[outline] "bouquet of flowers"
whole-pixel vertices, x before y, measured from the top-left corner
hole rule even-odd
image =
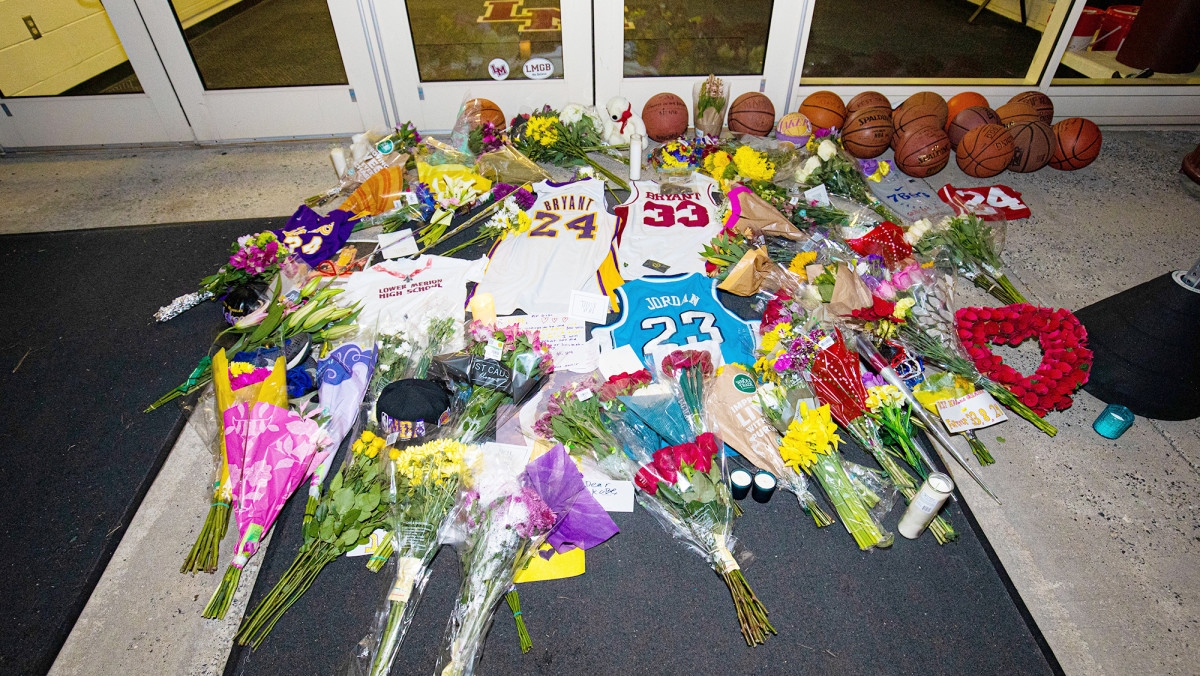
[[[808,143],[814,152],[796,172],[794,178],[798,183],[813,187],[824,184],[830,193],[842,196],[868,206],[883,218],[893,222],[903,222],[900,218],[878,199],[871,191],[867,185],[857,160],[849,156],[840,146],[838,142],[828,137],[821,139],[815,136]]]
[[[666,142],[650,152],[648,159],[649,165],[662,174],[686,174],[702,167],[702,156],[707,144],[701,141],[691,141],[681,138]]]
[[[435,358],[441,379],[469,388],[464,412],[458,422],[454,437],[465,443],[476,441],[496,427],[498,409],[503,404],[520,404],[539,387],[544,378],[553,372],[553,362],[548,345],[541,341],[537,332],[528,334],[510,325],[500,329],[476,320],[467,326],[467,351]]]
[[[534,424],[534,432],[543,439],[552,439],[563,445],[573,457],[585,455],[604,457],[621,447],[615,437],[607,430],[603,417],[604,400],[597,395],[598,383],[594,378],[585,378],[571,383],[550,395],[545,412]]]
[[[386,445],[383,439],[366,430],[351,448],[351,455],[331,481],[327,491],[318,503],[313,519],[304,525],[304,541],[296,558],[288,569],[255,610],[244,618],[235,639],[239,645],[259,646],[285,611],[307,591],[325,566],[357,546],[367,544],[371,533],[386,524],[390,509],[390,497],[386,489],[389,482],[383,461],[377,458]]]
[[[914,396],[929,413],[937,413],[937,401],[957,398],[968,395],[977,390],[974,384],[960,376],[951,373],[926,371],[924,379],[912,389]],[[989,450],[972,430],[962,432],[980,465],[985,466],[996,463]]]
[[[594,110],[572,103],[559,112],[546,105],[543,109],[532,114],[511,130],[514,145],[532,160],[566,167],[587,164],[620,189],[629,190],[627,183],[591,158],[588,153],[605,149],[601,142],[602,122]]]
[[[318,363],[319,379],[318,394],[319,400],[329,418],[324,427],[332,448],[338,448],[358,417],[379,349],[363,350],[358,344],[348,343],[338,347]],[[334,458],[330,453],[315,469],[310,480],[304,522],[309,522],[315,513],[321,494],[321,488]]]
[[[206,618],[223,618],[237,589],[242,568],[257,551],[263,536],[270,528],[286,500],[320,460],[317,451],[328,443],[317,422],[265,401],[252,404],[240,403],[226,411],[224,416],[230,476],[240,539],[237,553],[203,613]],[[281,358],[274,370],[284,368]]]
[[[157,322],[165,322],[205,301],[226,293],[237,287],[266,283],[278,272],[283,262],[291,254],[289,249],[272,231],[265,231],[252,235],[244,235],[231,244],[229,261],[214,274],[201,280],[199,291],[179,296],[167,305],[160,308],[154,315]]]
[[[765,643],[768,633],[776,633],[767,617],[767,612],[748,584],[731,552],[735,542],[732,534],[733,502],[728,490],[720,441],[711,433],[702,433],[692,442],[659,449],[649,458],[642,458],[634,480],[639,490],[639,502],[653,514],[670,534],[686,543],[709,563],[725,582],[734,601],[742,634],[749,646]]]
[[[705,432],[705,423],[703,418],[704,386],[705,379],[714,374],[714,367],[711,353],[705,350],[674,350],[660,361],[660,372],[672,387],[683,410],[692,427],[694,434],[699,434]]]
[[[770,160],[767,153],[746,145],[742,145],[731,151],[714,147],[708,150],[703,159],[704,172],[718,181],[725,190],[732,182],[770,181],[776,174],[776,164]]]
[[[693,95],[694,126],[698,132],[715,139],[719,137],[722,129],[729,100],[730,84],[711,74],[704,82],[693,84]]]
[[[378,636],[372,638],[372,656],[369,676],[383,676],[389,673],[415,613],[429,575],[429,566],[440,545],[440,535],[458,494],[461,476],[465,469],[464,460],[465,444],[448,439],[440,439],[402,450],[391,450],[389,471],[394,475],[396,495],[389,520],[397,561],[396,579],[388,595]],[[386,559],[390,552],[380,552],[376,558]]]
[[[489,209],[490,219],[479,228],[479,235],[447,251],[445,255],[449,256],[472,245],[489,240],[498,241],[510,234],[517,234],[527,231],[531,225],[531,219],[527,212],[536,201],[536,196],[528,189],[527,184],[519,187],[502,183],[493,188],[494,209]]]
[[[808,314],[798,300],[793,299],[789,291],[781,290],[767,305],[760,328],[762,335],[758,351],[759,357],[754,366],[755,371],[764,382],[779,384],[788,389],[805,387],[806,375],[823,342],[827,341],[829,335],[825,328]]]
[[[926,228],[916,225],[909,231],[921,236],[914,236],[914,247],[922,255],[942,261],[968,278],[978,287],[986,291],[1006,305],[1028,302],[1004,274],[1000,253],[1002,246],[1003,230],[983,220],[973,212],[947,219],[943,226],[935,228]]]
[[[454,212],[468,209],[485,196],[492,187],[492,181],[476,173],[469,167],[457,164],[445,164],[433,165],[418,161],[417,165],[419,181],[428,186],[437,208],[428,218],[428,225],[421,229],[419,239],[424,251],[445,240]]]

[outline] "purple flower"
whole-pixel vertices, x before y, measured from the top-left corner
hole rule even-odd
[[[888,383],[880,376],[871,372],[864,372],[862,375],[862,382],[866,388],[886,386]]]
[[[519,207],[523,210],[529,210],[533,206],[537,199],[535,195],[526,188],[521,188],[514,193],[514,197]]]
[[[874,174],[878,170],[879,162],[874,159],[863,159],[859,161],[860,167],[863,174],[869,176]]]
[[[562,409],[558,402],[552,399],[547,403],[547,412],[552,416],[562,415]]]
[[[516,189],[516,186],[505,183],[496,183],[493,188],[493,199],[498,202],[504,199]]]
[[[793,363],[792,355],[784,354],[778,357],[775,362],[774,367],[776,371],[786,371],[792,367]]]
[[[554,526],[556,518],[553,512],[535,490],[524,486],[518,495],[513,496],[514,500],[524,504],[528,513],[527,520],[521,523],[513,524],[519,535],[524,538],[531,538],[544,533]]]

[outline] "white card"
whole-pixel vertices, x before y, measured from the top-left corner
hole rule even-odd
[[[548,345],[555,362],[555,370],[564,370],[580,373],[589,373],[595,370],[598,357],[598,347],[596,343],[585,339],[586,333],[584,321],[564,315],[550,314],[535,314],[531,315],[515,315],[496,318],[496,325],[501,328],[514,326],[528,333],[537,332],[540,340]]]
[[[495,339],[489,339],[484,348],[484,357],[487,359],[498,360],[502,357],[503,351],[503,344],[499,341]]]
[[[969,395],[955,399],[936,401],[938,412],[950,432],[961,432],[990,426],[1007,420],[1006,414],[991,395],[985,390],[980,389]]]
[[[817,206],[828,207],[832,205],[828,191],[825,185],[821,184],[804,192],[804,197],[807,204],[816,204]]]
[[[632,512],[634,508],[634,484],[630,481],[613,479],[593,465],[590,460],[586,460],[582,463],[581,470],[585,486],[597,501],[608,512]]]
[[[419,252],[415,238],[411,229],[404,229],[391,233],[381,233],[378,238],[379,244],[385,258],[392,259],[419,254]]]
[[[632,346],[627,344],[620,347],[602,353],[599,358],[598,368],[605,379],[624,373],[634,373],[645,368],[643,363],[636,353]]]
[[[605,295],[572,290],[571,295],[568,316],[575,319],[598,324],[606,323],[610,305],[609,298]]]

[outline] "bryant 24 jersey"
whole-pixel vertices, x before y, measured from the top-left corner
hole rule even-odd
[[[621,309],[620,319],[611,325],[595,329],[593,334],[610,337],[612,347],[629,344],[648,368],[651,352],[660,345],[673,345],[682,347],[710,339],[719,344],[725,363],[754,364],[755,328],[753,324],[740,318],[720,303],[716,291],[717,280],[693,273],[688,275],[648,277],[628,282],[616,289]]]
[[[588,179],[565,184],[543,181],[534,185],[538,199],[529,212],[532,224],[526,232],[503,237],[489,253],[489,264],[475,293],[491,293],[497,313],[506,316],[519,307],[529,314],[540,313],[567,314],[572,290],[605,292],[598,277],[598,269],[611,252],[615,228],[615,217],[607,211],[604,194],[604,182],[597,179]]]
[[[659,183],[652,181],[638,181],[632,184],[630,198],[614,209],[618,218],[617,248],[618,271],[624,280],[633,280],[647,275],[684,274],[705,271],[705,261],[700,252],[724,227],[718,217],[717,206],[710,193],[717,183],[709,177],[693,172],[684,186],[684,192],[665,192]]]

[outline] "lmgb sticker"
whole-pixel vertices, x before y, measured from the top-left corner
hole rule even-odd
[[[493,80],[506,80],[510,73],[510,68],[508,62],[501,58],[494,58],[489,64],[489,73]]]
[[[549,77],[553,74],[554,68],[553,64],[548,60],[543,58],[538,57],[529,60],[523,66],[523,72],[527,78],[536,80],[545,79]]]

